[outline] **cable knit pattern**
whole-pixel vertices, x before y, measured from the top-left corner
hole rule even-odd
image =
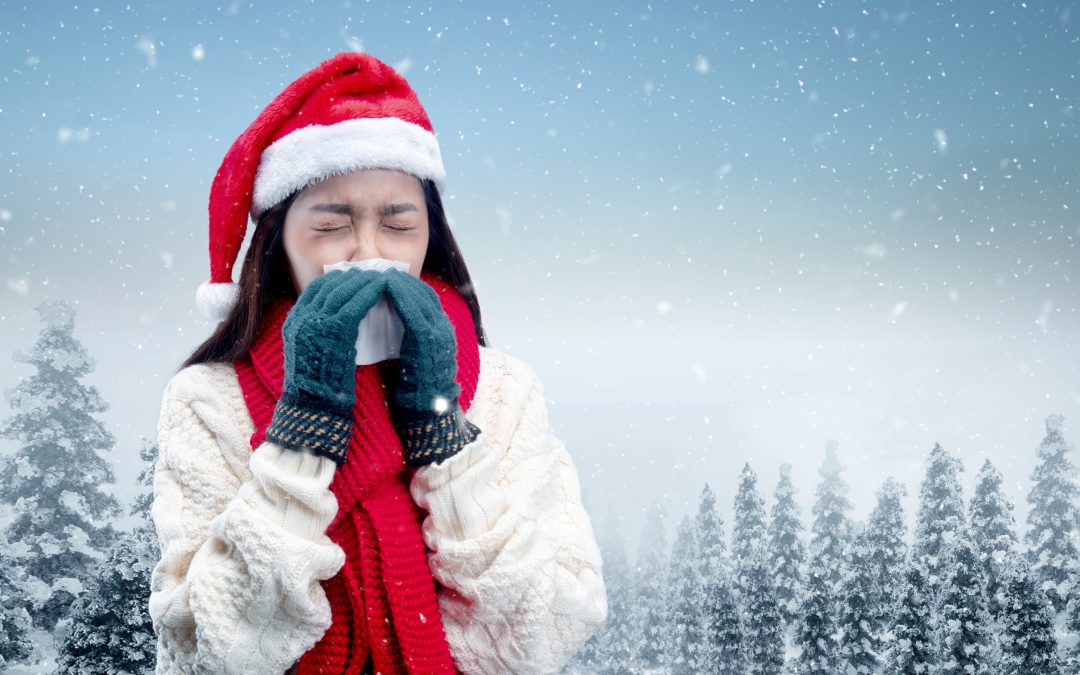
[[[196,365],[175,375],[164,390],[158,429],[160,453],[155,473],[153,515],[163,554],[152,575],[149,609],[159,639],[158,672],[212,673],[281,672],[297,659],[296,650],[312,646],[330,624],[330,611],[318,581],[333,576],[344,562],[344,553],[323,532],[337,512],[337,502],[327,488],[336,467],[331,460],[265,443],[252,454],[246,445],[245,407],[230,369]]]
[[[420,469],[414,474],[410,490],[416,502],[430,513],[422,528],[434,577],[452,592],[441,593],[438,601],[451,651],[459,668],[466,673],[555,673],[607,617],[607,601],[602,579],[601,563],[590,522],[582,506],[577,472],[567,451],[550,424],[542,384],[532,368],[513,356],[485,363],[487,381],[494,396],[475,399],[470,413],[482,421],[486,444],[473,444],[440,466]]]
[[[319,640],[331,623],[329,603],[320,582],[335,576],[345,563],[343,551],[324,534],[339,509],[329,486],[336,470],[333,460],[263,442],[253,453],[249,442],[254,428],[232,365],[202,364],[177,372],[164,390],[158,428],[160,455],[156,471],[153,513],[163,553],[153,572],[149,610],[159,637],[158,672],[282,673]],[[600,558],[591,524],[581,504],[579,484],[572,460],[551,426],[539,378],[525,362],[493,349],[480,347],[481,367],[476,393],[466,417],[483,431],[455,457],[414,470],[409,489],[415,501],[428,512],[422,527],[430,567],[439,584],[439,608],[455,665],[464,673],[557,672],[604,620],[608,611]]]

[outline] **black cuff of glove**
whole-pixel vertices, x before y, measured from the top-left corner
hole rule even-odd
[[[266,431],[266,439],[284,447],[298,451],[306,450],[333,460],[340,466],[345,462],[352,431],[352,410],[329,405],[324,400],[299,392],[285,392],[276,404],[271,421]]]
[[[402,408],[392,408],[392,417],[403,446],[404,458],[407,464],[416,468],[444,460],[457,454],[464,447],[475,440],[481,430],[466,418],[459,405],[455,402],[450,411],[440,414],[433,411],[418,411]]]

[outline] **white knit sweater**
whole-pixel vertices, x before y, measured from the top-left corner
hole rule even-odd
[[[181,369],[165,386],[158,426],[159,458],[155,472],[153,514],[163,555],[153,571],[149,609],[158,638],[158,673],[282,673],[322,637],[331,622],[329,603],[319,582],[335,575],[344,563],[344,552],[324,534],[338,508],[329,486],[336,467],[332,460],[265,442],[252,453],[249,440],[255,430],[232,365],[204,364]],[[558,671],[607,617],[607,599],[594,532],[581,502],[577,473],[565,446],[552,432],[541,382],[532,368],[515,357],[481,345],[479,382],[467,418],[483,431],[455,457],[416,470],[409,488],[414,500],[428,512],[422,528],[434,577],[443,585],[437,600],[455,666],[465,673],[537,673]]]

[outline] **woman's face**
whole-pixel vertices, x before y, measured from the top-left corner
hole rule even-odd
[[[297,195],[286,214],[284,229],[284,246],[291,268],[298,297],[311,281],[323,274],[323,265],[346,261],[359,261],[371,258],[383,258],[409,263],[409,274],[419,278],[429,241],[428,216],[420,181],[414,176],[392,169],[366,169],[343,175],[334,176],[307,187]]]

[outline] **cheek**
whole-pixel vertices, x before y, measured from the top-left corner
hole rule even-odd
[[[410,272],[419,277],[422,266],[427,252],[428,238],[427,236],[417,237],[409,244],[407,254],[401,258],[410,263]]]
[[[286,240],[286,249],[295,266],[317,268],[321,271],[323,262],[328,263],[337,261],[342,253],[349,250],[351,238],[343,236],[309,236],[303,233],[297,233],[294,237]]]
[[[291,237],[286,236],[284,244],[295,284],[299,293],[312,281],[322,274],[322,265],[318,247],[312,245],[312,242],[303,240],[303,238]]]
[[[378,240],[378,248],[384,257],[396,257],[408,261],[420,261],[424,256],[427,249],[428,237],[423,235],[409,236],[403,236],[392,233],[384,233]]]

